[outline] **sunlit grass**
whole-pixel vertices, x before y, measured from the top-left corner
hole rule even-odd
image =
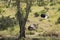
[[[41,12],[40,14],[40,12],[45,9],[44,8],[42,5],[41,7],[37,6],[33,6],[31,7],[31,11],[29,15],[28,20],[30,20],[30,22],[27,22],[26,27],[25,25],[26,29],[26,35],[30,35],[30,31],[28,29],[28,26],[31,24],[37,23],[39,25],[36,27],[39,27],[35,30],[37,31],[31,31],[31,32],[35,33],[36,32],[42,34],[45,32],[49,32],[54,31],[52,32],[56,31],[60,33],[60,24],[56,25],[55,24],[56,20],[57,22],[58,17],[60,17],[60,11],[57,11],[60,6],[60,4],[56,4],[55,6],[50,6],[49,5],[45,7],[48,7],[49,9],[47,13],[45,13],[49,15],[49,18],[48,19],[44,19],[40,17]],[[17,35],[19,34],[19,30],[20,30],[18,25],[15,26],[11,28],[6,29],[8,30],[0,31],[0,35],[14,35],[12,36]],[[5,16],[15,17],[16,12],[16,8],[15,7],[11,7],[9,8],[4,8],[5,12],[4,14],[1,14]],[[37,12],[39,13],[39,16],[38,17],[34,17],[34,13]],[[48,38],[47,40],[53,40],[49,38]],[[24,6],[23,8],[23,10],[25,6],[24,5],[26,4],[21,5]],[[54,7],[56,9],[53,10],[52,8]],[[42,21],[38,21],[42,19],[43,19]],[[49,19],[50,21],[51,22],[48,21]],[[2,4],[1,3],[1,5],[2,5]]]

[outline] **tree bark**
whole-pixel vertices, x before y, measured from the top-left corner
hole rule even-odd
[[[26,21],[27,21],[30,10],[32,4],[32,0],[29,2],[27,1],[29,0],[26,0],[26,14],[24,18],[23,17],[23,13],[21,11],[21,6],[20,8],[21,4],[20,6],[20,0],[16,0],[17,10],[17,15],[16,13],[17,17],[17,18],[19,22],[20,32],[19,31],[20,34],[18,39],[23,38],[25,38],[25,29]]]
[[[19,11],[21,11],[20,6],[20,1],[18,0],[16,0],[17,10],[17,15],[16,13],[17,17],[17,18],[19,22],[20,30],[19,34],[20,32],[19,38],[25,37],[25,26],[24,26],[22,17],[23,17],[22,13]]]
[[[11,1],[12,0],[8,0],[8,7],[10,7]]]

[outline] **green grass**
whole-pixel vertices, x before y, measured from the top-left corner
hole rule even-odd
[[[40,14],[42,14],[40,12],[45,9],[44,8],[42,5],[41,7],[36,5],[37,6],[32,6],[31,9],[31,11],[29,15],[28,20],[30,20],[30,22],[27,22],[26,27],[26,35],[30,35],[30,31],[27,30],[29,29],[27,29],[30,24],[37,23],[38,24],[38,28],[37,31],[33,31],[41,34],[43,34],[45,32],[49,32],[53,30],[53,32],[56,31],[57,33],[60,33],[60,24],[56,25],[55,24],[56,20],[57,22],[58,17],[60,17],[60,11],[57,12],[58,8],[60,8],[60,4],[56,4],[55,6],[50,6],[49,5],[45,7],[48,7],[49,9],[47,13],[45,13],[49,15],[49,18],[47,19],[43,19],[42,21],[38,21],[42,19],[40,16],[36,18],[35,16],[34,18],[34,13],[37,12]],[[0,31],[0,35],[18,35],[19,33],[19,26],[17,24],[15,27],[14,25],[14,29],[10,28],[6,29],[8,30]],[[15,17],[16,11],[16,7],[11,7],[9,8],[4,8],[5,11],[2,15],[7,16],[11,15],[9,16],[11,17]],[[52,39],[48,38],[47,40],[54,40],[56,39]],[[21,5],[24,6],[23,8],[24,10],[25,4]],[[52,8],[54,7],[56,9],[53,10]],[[2,3],[1,6],[3,6]],[[47,21],[50,20],[50,22]],[[52,26],[51,27],[51,25],[52,25]],[[59,0],[59,1],[60,1],[60,0]],[[1,15],[0,15],[0,16],[1,16]],[[59,34],[59,35],[60,35],[60,34]]]

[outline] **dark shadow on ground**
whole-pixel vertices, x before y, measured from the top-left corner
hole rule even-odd
[[[15,25],[17,25],[16,19],[13,17],[14,18],[10,18],[10,16],[4,17],[6,16],[2,16],[1,18],[0,16],[0,31],[5,30],[9,27],[12,28],[10,27],[14,28]]]

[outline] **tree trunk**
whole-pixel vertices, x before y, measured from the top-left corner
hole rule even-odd
[[[20,33],[19,31],[20,34],[18,39],[24,37],[25,37],[25,27],[23,23],[24,23],[22,18],[23,16],[21,12],[20,5],[20,1],[18,0],[16,0],[17,10],[17,15],[16,13],[17,17],[17,20],[18,18],[20,29]]]
[[[11,1],[12,0],[8,0],[8,7],[10,7]]]
[[[17,10],[17,15],[16,13],[17,17],[17,18],[19,22],[20,30],[20,34],[18,40],[21,38],[25,38],[25,29],[26,21],[27,21],[30,10],[32,4],[32,0],[29,2],[27,1],[29,0],[26,0],[26,14],[24,18],[23,17],[23,13],[21,11],[21,6],[20,8],[21,4],[20,6],[20,0],[16,0]]]

